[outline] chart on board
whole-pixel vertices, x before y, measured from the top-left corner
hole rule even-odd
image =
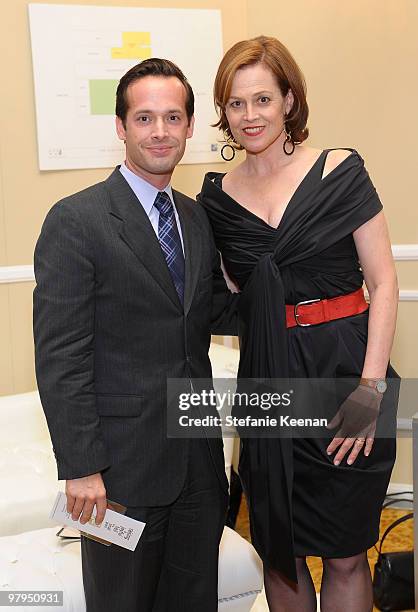
[[[124,146],[115,134],[115,93],[120,78],[129,68],[143,60],[152,57],[167,58],[178,64],[189,80],[195,95],[195,128],[193,138],[187,141],[187,148],[181,163],[219,163],[220,137],[218,130],[210,126],[217,120],[212,98],[213,84],[218,64],[222,56],[222,32],[220,10],[192,9],[161,9],[126,7],[109,7],[74,5],[29,4],[29,16],[32,50],[37,129],[39,166],[40,170],[112,167],[123,160]]]

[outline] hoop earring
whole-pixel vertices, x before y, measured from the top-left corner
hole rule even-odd
[[[228,162],[233,160],[236,154],[236,152],[235,148],[231,145],[227,143],[221,147],[221,156],[224,160]],[[228,149],[229,147],[232,151],[232,156],[230,157],[226,157],[224,153],[225,150]]]
[[[289,156],[292,155],[295,149],[295,144],[292,139],[291,135],[291,131],[287,131],[286,127],[284,127],[286,137],[283,143],[283,150],[285,154]],[[290,149],[292,150],[288,150],[287,151],[286,146],[289,142],[292,148]]]

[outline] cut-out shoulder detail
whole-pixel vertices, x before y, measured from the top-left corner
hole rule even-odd
[[[326,159],[323,172],[322,179],[324,178],[346,159],[350,156],[354,154],[354,151],[345,149],[333,149],[328,152]]]

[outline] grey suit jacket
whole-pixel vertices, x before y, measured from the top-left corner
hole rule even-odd
[[[211,367],[208,355],[211,325],[215,319],[220,323],[214,332],[234,331],[234,317],[220,313],[233,313],[233,307],[219,267],[219,259],[205,212],[190,198],[174,190],[174,196],[180,219],[185,249],[185,290],[184,307],[180,302],[155,232],[132,190],[116,168],[107,180],[60,201],[47,214],[35,251],[34,332],[37,381],[54,448],[60,479],[72,479],[102,471],[108,496],[126,505],[165,505],[177,498],[185,479],[189,440],[166,438],[166,378],[211,378]],[[227,488],[221,439],[210,439],[208,443],[221,486]]]

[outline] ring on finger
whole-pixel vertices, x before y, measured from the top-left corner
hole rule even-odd
[[[355,444],[358,444],[363,445],[365,442],[365,438],[357,438]]]

